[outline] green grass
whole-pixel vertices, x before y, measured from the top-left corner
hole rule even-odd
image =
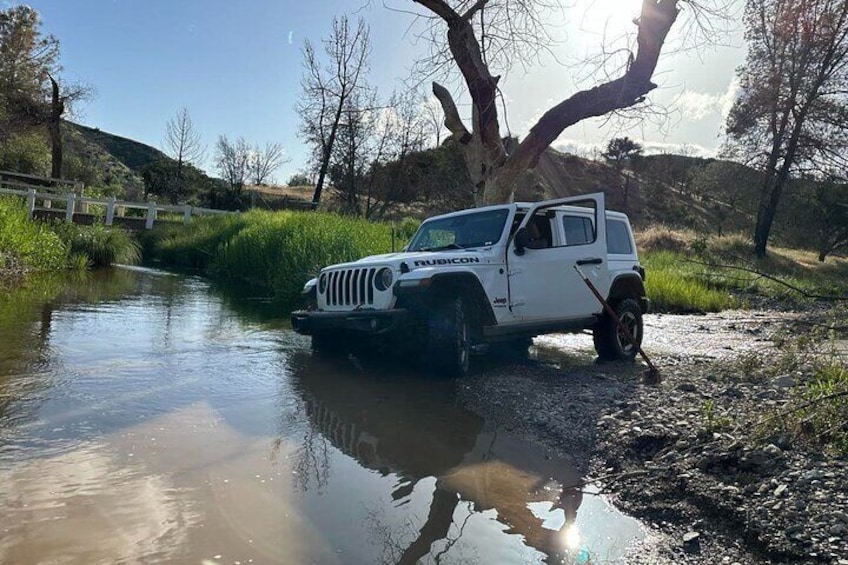
[[[653,227],[637,235],[637,244],[640,250],[640,259],[648,271],[647,292],[658,312],[709,312],[738,307],[753,306],[764,300],[790,308],[804,307],[815,300],[814,296],[848,296],[848,259],[835,257],[824,263],[818,262],[814,252],[776,247],[771,247],[766,258],[756,260],[749,239],[741,234],[707,238],[690,231]]]
[[[101,225],[81,226],[62,223],[44,224],[30,221],[27,216],[23,201],[14,197],[2,197],[0,201],[0,283],[4,284],[16,281],[31,273],[46,273],[106,266],[117,262],[132,263],[139,259],[139,246],[127,232],[118,228],[111,228]]]
[[[800,389],[788,406],[795,408],[787,415],[786,424],[798,439],[830,449],[839,454],[848,454],[848,368],[842,363],[834,360],[817,368],[814,378]]]
[[[740,306],[740,302],[729,292],[713,282],[705,267],[685,262],[683,254],[670,251],[656,251],[643,253],[640,258],[647,271],[646,290],[654,311],[665,312],[714,312]]]
[[[22,275],[28,272],[37,271],[43,272],[61,270],[66,267],[68,251],[62,240],[48,227],[28,220],[22,199],[14,197],[0,197],[0,273],[5,272],[8,277]]]
[[[383,223],[372,222],[325,213],[284,211],[280,212],[254,211],[239,215],[197,218],[187,226],[160,226],[144,237],[143,246],[146,258],[157,259],[166,265],[202,270],[211,276],[224,279],[244,281],[270,289],[278,301],[291,305],[297,304],[304,283],[324,266],[358,259],[368,255],[391,251],[391,225]],[[411,226],[405,225],[396,234],[396,250],[405,244]]]

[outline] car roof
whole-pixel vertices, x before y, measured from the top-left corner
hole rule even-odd
[[[458,216],[467,214],[504,209],[514,209],[525,212],[537,204],[529,202],[514,202],[516,203],[493,205],[476,208],[471,208],[434,216],[426,219],[427,221]],[[568,211],[591,210],[588,208],[584,208],[573,206],[563,205],[549,208],[556,211]],[[621,212],[611,210],[607,209],[606,212],[607,217],[612,217],[618,219],[627,220],[627,215]]]

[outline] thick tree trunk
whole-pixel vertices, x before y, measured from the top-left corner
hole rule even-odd
[[[411,565],[416,563],[430,552],[432,544],[439,540],[446,539],[453,521],[453,516],[459,501],[457,493],[444,487],[441,480],[437,480],[436,486],[426,522],[421,527],[417,538],[408,546],[400,557],[398,563],[402,565]]]

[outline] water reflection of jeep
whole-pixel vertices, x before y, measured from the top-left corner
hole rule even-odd
[[[524,545],[546,555],[550,563],[559,563],[580,549],[570,546],[569,533],[574,531],[577,514],[583,500],[579,473],[558,457],[492,425],[479,416],[462,408],[456,400],[452,381],[445,380],[429,381],[410,375],[369,370],[358,373],[355,379],[344,361],[295,354],[293,361],[294,379],[312,427],[335,447],[367,468],[385,475],[392,474],[399,478],[392,495],[393,506],[400,507],[428,490],[415,488],[419,482],[430,479],[435,481],[426,517],[403,544],[397,540],[392,562],[416,564],[427,555],[439,540],[449,540],[451,530],[456,535],[456,517],[465,503],[470,503],[474,513],[481,514],[493,509],[497,521],[505,525],[507,533],[520,535]],[[546,516],[562,515],[563,520],[557,528],[545,523],[545,516],[534,513],[533,507],[547,507]]]
[[[516,203],[461,211],[425,220],[402,253],[373,256],[354,262],[326,267],[304,286],[313,307],[292,313],[292,327],[299,333],[311,335],[314,349],[331,353],[352,346],[368,349],[383,348],[417,354],[432,366],[461,375],[468,371],[471,354],[484,352],[494,343],[527,344],[532,337],[547,333],[592,330],[597,353],[601,359],[632,360],[638,351],[605,311],[573,266],[577,266],[608,301],[639,343],[643,332],[642,315],[649,309],[644,287],[645,271],[639,264],[630,223],[624,214],[605,210],[603,193],[534,203]]]

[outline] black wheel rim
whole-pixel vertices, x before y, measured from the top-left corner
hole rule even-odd
[[[619,317],[622,323],[627,329],[632,337],[638,342],[640,338],[638,322],[636,315],[631,312],[625,312]],[[623,330],[619,327],[617,327],[616,335],[620,350],[626,354],[632,354],[635,347]]]

